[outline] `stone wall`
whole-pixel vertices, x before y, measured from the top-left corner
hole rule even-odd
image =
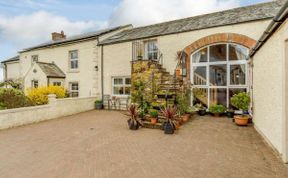
[[[56,95],[49,95],[49,104],[41,106],[37,106],[21,108],[13,109],[6,110],[0,111],[0,130],[18,126],[25,125],[42,121],[53,119],[78,113],[88,111],[94,109],[94,101],[98,98],[94,97],[76,98],[56,99]]]

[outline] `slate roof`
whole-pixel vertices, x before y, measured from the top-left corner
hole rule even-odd
[[[49,78],[64,78],[67,76],[64,73],[56,64],[52,63],[37,62],[37,63],[41,69],[46,75]]]
[[[258,4],[250,6],[242,7],[208,14],[191,17],[162,23],[146,26],[135,28],[130,30],[126,30],[111,37],[101,42],[102,45],[134,40],[171,34],[203,29],[214,27],[236,24],[253,21],[268,19],[270,19],[274,17],[280,9],[282,5],[287,1],[283,0],[279,0],[271,2]]]
[[[36,49],[50,46],[57,45],[65,43],[77,41],[87,39],[95,38],[108,33],[118,30],[122,28],[125,28],[131,26],[132,28],[132,25],[123,25],[125,26],[120,26],[112,28],[102,29],[104,30],[99,30],[94,32],[90,32],[79,35],[72,36],[62,40],[52,41],[51,41],[44,43],[31,47],[25,49],[19,52],[23,52],[30,51]]]
[[[13,57],[9,59],[3,61],[0,63],[5,63],[9,62],[18,61],[20,60],[19,55],[14,57]]]

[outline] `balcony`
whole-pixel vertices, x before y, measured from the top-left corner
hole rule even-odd
[[[136,61],[140,61],[143,60],[156,62],[159,64],[163,64],[163,56],[158,47],[157,42],[156,40],[150,40],[144,41],[141,40],[137,41],[133,41],[132,46],[132,62]]]

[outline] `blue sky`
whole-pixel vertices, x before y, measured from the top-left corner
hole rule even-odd
[[[107,27],[121,25],[131,23],[136,26],[145,25],[170,20],[221,10],[264,2],[269,0],[203,0],[199,1],[185,0],[0,0],[0,61],[16,55],[19,50],[29,46],[44,42],[50,39],[50,33],[54,31],[59,31],[64,30],[67,36],[95,30]],[[2,78],[2,71],[0,71],[0,81]],[[149,8],[144,8],[146,6]]]

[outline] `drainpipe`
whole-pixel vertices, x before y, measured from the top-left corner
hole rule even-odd
[[[251,51],[249,56],[252,58],[256,53],[264,44],[273,34],[277,29],[286,19],[288,15],[288,0],[282,7],[275,17],[274,17],[272,21],[267,28],[258,41]]]

